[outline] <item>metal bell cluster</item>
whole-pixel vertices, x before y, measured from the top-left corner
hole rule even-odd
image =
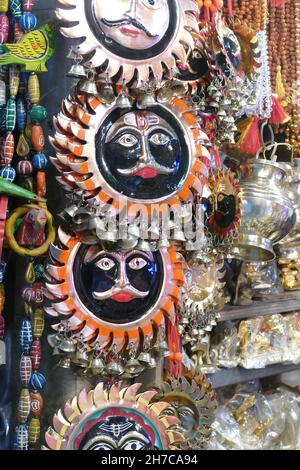
[[[118,227],[112,225],[109,217],[102,212],[102,208],[99,208],[88,201],[83,202],[80,196],[73,194],[72,197],[73,203],[65,208],[58,216],[60,220],[60,224],[67,232],[72,231],[80,234],[81,241],[86,244],[97,244],[99,241],[104,242],[116,243],[118,248],[131,249],[135,248],[145,251],[155,251],[162,248],[167,248],[171,245],[169,240],[185,243],[188,250],[189,244],[194,246],[196,237],[195,233],[195,239],[188,239],[181,226],[196,216],[187,204],[183,204],[178,210],[178,217],[181,222],[180,225],[169,219],[167,227],[166,222],[162,228],[159,219],[155,220],[152,217],[151,224],[147,227],[143,226],[138,218],[129,224],[127,219],[120,219],[118,223]],[[120,239],[120,233],[122,233],[122,239]],[[199,232],[197,235],[199,241]]]
[[[178,331],[182,338],[182,342],[191,354],[202,348],[202,343],[204,338],[217,324],[219,316],[219,311],[224,307],[226,300],[223,289],[225,284],[222,280],[224,274],[222,271],[222,264],[210,257],[208,259],[202,258],[202,254],[196,252],[190,261],[190,270],[197,269],[198,266],[202,266],[201,277],[201,285],[198,286],[193,283],[188,287],[183,295],[180,306]]]
[[[74,368],[79,373],[87,374],[98,377],[120,377],[123,379],[131,379],[141,374],[144,370],[155,368],[159,357],[169,357],[169,350],[163,327],[158,332],[156,340],[154,344],[146,337],[140,350],[137,350],[135,343],[129,343],[126,350],[120,354],[114,344],[108,351],[102,348],[98,341],[88,346],[84,342],[82,337],[72,333],[69,327],[66,323],[61,323],[58,328],[57,332],[48,336],[48,343],[53,349],[53,356],[58,357],[57,367],[67,368]]]

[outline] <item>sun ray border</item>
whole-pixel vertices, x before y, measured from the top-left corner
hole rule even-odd
[[[122,207],[127,207],[129,213],[135,217],[140,209],[141,202],[149,215],[154,205],[161,214],[166,206],[178,206],[183,203],[193,200],[195,194],[201,196],[203,188],[208,178],[208,168],[204,162],[211,161],[210,153],[204,145],[208,140],[207,136],[201,129],[188,103],[180,98],[174,98],[167,104],[158,104],[174,115],[186,133],[189,150],[190,166],[183,186],[175,193],[157,200],[140,200],[123,196],[111,187],[103,177],[97,165],[95,138],[103,121],[117,106],[116,101],[110,106],[105,105],[98,97],[92,95],[84,97],[81,93],[75,92],[73,97],[69,96],[62,101],[61,110],[56,118],[54,116],[54,126],[56,130],[54,137],[50,137],[50,141],[56,152],[56,156],[50,159],[60,174],[57,178],[66,190],[73,191],[84,196],[89,203],[95,207],[107,209],[108,203],[113,213],[118,214]]]
[[[46,444],[50,447],[42,446],[43,450],[73,450],[70,444],[71,437],[76,434],[76,430],[78,430],[83,422],[88,420],[89,416],[108,407],[112,408],[117,407],[127,408],[140,413],[148,419],[158,432],[165,450],[178,450],[178,444],[185,441],[184,437],[180,432],[171,429],[178,424],[179,420],[172,416],[166,416],[162,413],[170,405],[162,401],[152,401],[157,394],[155,390],[149,390],[143,393],[138,394],[142,384],[136,383],[124,388],[121,381],[108,390],[104,388],[104,384],[100,382],[95,389],[88,392],[84,389],[76,396],[72,400],[68,400],[65,404],[63,412],[60,408],[53,418],[53,425],[49,428],[45,434],[45,438]]]
[[[60,30],[63,35],[69,38],[76,39],[82,38],[82,43],[74,48],[76,52],[84,56],[93,53],[92,57],[87,63],[88,66],[99,67],[108,59],[108,63],[106,71],[110,76],[115,76],[122,69],[120,80],[125,79],[128,83],[132,78],[137,70],[139,82],[148,81],[151,70],[158,79],[161,79],[163,74],[163,64],[170,70],[176,66],[174,54],[184,63],[187,61],[187,50],[194,47],[194,40],[192,34],[199,33],[199,26],[196,17],[199,10],[195,0],[175,0],[179,13],[178,25],[165,51],[155,57],[151,58],[151,63],[145,63],[145,60],[141,61],[135,60],[127,61],[113,53],[101,45],[91,30],[85,12],[85,1],[81,0],[57,0],[62,5],[55,10],[56,16],[66,26],[61,26]]]
[[[50,245],[50,260],[46,268],[47,281],[45,285],[48,292],[48,296],[51,301],[51,307],[46,307],[45,311],[54,317],[56,313],[67,320],[71,330],[75,331],[81,328],[80,334],[84,342],[88,343],[92,337],[95,342],[95,336],[98,330],[97,340],[103,348],[112,340],[112,345],[120,351],[130,342],[134,343],[137,347],[141,346],[141,333],[151,339],[154,335],[154,328],[158,329],[167,317],[173,324],[175,320],[175,308],[178,303],[181,290],[185,284],[185,272],[188,268],[183,258],[172,246],[160,249],[164,267],[164,281],[160,295],[153,307],[140,319],[128,324],[116,325],[103,321],[94,316],[81,302],[72,283],[72,267],[76,253],[81,244],[80,235],[74,236],[68,235],[59,228],[58,232],[59,246],[54,244]]]

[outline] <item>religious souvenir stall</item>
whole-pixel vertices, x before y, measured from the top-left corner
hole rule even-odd
[[[0,0],[0,392],[0,448],[18,450],[123,450],[300,449],[300,240],[299,236],[300,166],[300,0]]]

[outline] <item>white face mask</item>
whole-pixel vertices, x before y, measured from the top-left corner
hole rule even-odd
[[[169,26],[170,16],[169,8],[167,0],[94,0],[93,5],[94,13],[101,29],[107,37],[112,39],[117,43],[124,47],[131,49],[145,50],[154,46],[159,42],[165,34]]]

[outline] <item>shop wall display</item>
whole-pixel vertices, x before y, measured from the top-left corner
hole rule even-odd
[[[0,0],[0,449],[17,451],[40,450],[158,451],[217,450],[295,450],[300,448],[300,320],[299,176],[300,0],[61,0]]]

